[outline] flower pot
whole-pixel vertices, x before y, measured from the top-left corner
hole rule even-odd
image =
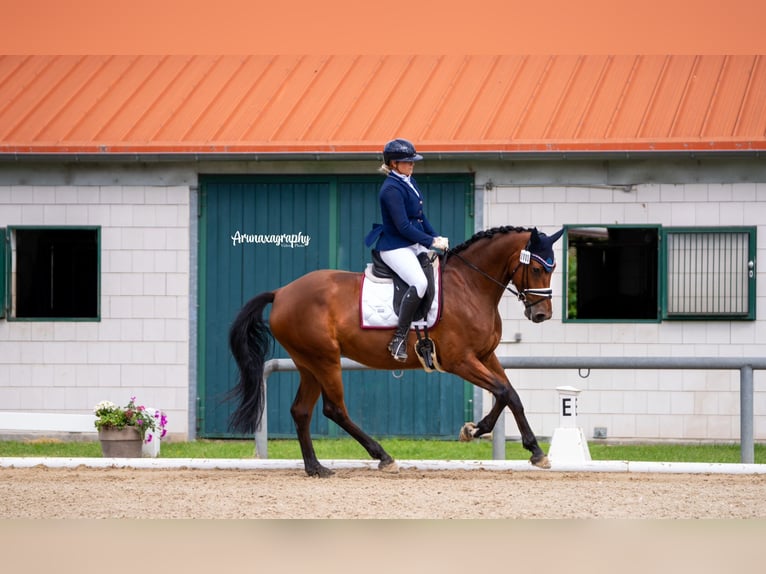
[[[142,448],[143,440],[137,428],[133,427],[126,427],[122,429],[107,429],[103,428],[98,431],[103,456],[113,458],[140,458],[142,455]]]

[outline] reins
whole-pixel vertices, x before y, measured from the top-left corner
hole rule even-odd
[[[518,291],[509,285],[504,284],[481,269],[471,262],[462,257],[459,253],[449,251],[445,253],[445,267],[449,256],[453,256],[458,258],[466,265],[505,290],[513,294],[517,299],[525,304],[525,308],[529,308],[539,303],[543,300],[552,298],[552,288],[529,288]],[[518,263],[510,275],[512,281],[516,273],[522,265],[528,265],[530,260],[529,253],[525,248],[521,253]],[[542,299],[531,302],[527,300],[527,295],[540,296]],[[525,268],[525,275],[527,269]]]

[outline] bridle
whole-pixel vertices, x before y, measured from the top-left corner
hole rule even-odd
[[[516,296],[518,300],[524,303],[526,309],[534,306],[545,300],[552,299],[552,288],[528,288],[518,291],[509,285],[504,284],[461,256],[459,253],[448,251],[445,255],[445,265],[447,256],[453,256],[459,259],[470,268],[476,271],[505,290]],[[524,265],[523,274],[523,280],[526,281],[529,265],[533,257],[540,259],[528,251],[529,243],[526,248],[521,251],[518,263],[510,275],[511,282],[521,266]],[[527,301],[529,295],[541,298],[534,301]],[[555,263],[551,268],[551,273],[555,265]]]

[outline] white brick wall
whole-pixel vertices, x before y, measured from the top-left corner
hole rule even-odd
[[[578,422],[589,439],[595,427],[606,427],[609,438],[668,440],[706,440],[735,441],[739,439],[739,372],[622,370],[612,371],[591,371],[587,378],[581,378],[576,371],[508,370],[509,378],[520,394],[532,427],[539,436],[550,437],[558,424],[556,386],[570,385],[583,390],[579,398]],[[659,224],[665,226],[749,225],[758,227],[758,259],[766,262],[766,184],[730,184],[642,185],[629,192],[616,189],[571,187],[498,187],[484,194],[484,228],[504,225],[535,226],[549,234],[567,224]],[[512,296],[506,296],[499,307],[503,318],[503,340],[497,352],[501,356],[762,356],[766,351],[766,275],[757,273],[757,321],[748,322],[705,321],[695,322],[663,322],[655,324],[606,323],[590,324],[562,323],[562,272],[554,271],[554,318],[537,326],[523,318],[522,307]],[[755,371],[755,440],[766,440],[766,373]],[[509,415],[506,419],[506,434],[511,437],[520,437],[514,421]],[[523,335],[521,344],[512,343],[515,332]],[[557,243],[556,257],[561,260],[562,241]],[[484,402],[486,412],[492,401],[487,395]]]
[[[103,186],[0,186],[0,226],[25,225],[95,225],[101,227],[101,320],[97,322],[48,322],[0,321],[0,409],[89,413],[101,399],[124,405],[134,395],[140,403],[165,410],[169,418],[168,432],[188,436],[189,300],[189,187]]]
[[[0,186],[0,225],[101,225],[101,322],[29,322],[0,320],[0,410],[58,411],[86,414],[100,399],[124,403],[134,394],[141,402],[167,410],[172,434],[188,434],[189,304],[189,187],[113,186]],[[607,427],[610,438],[717,440],[737,440],[739,435],[738,372],[672,371],[593,371],[583,380],[576,371],[508,370],[509,377],[521,396],[534,431],[541,436],[551,436],[558,423],[556,386],[571,385],[581,389],[578,420],[589,438],[595,426]],[[484,193],[484,227],[503,225],[535,226],[549,233],[566,224],[758,225],[759,260],[765,261],[766,184],[735,184],[641,185],[631,192],[597,187],[498,187]],[[750,322],[663,322],[656,324],[566,324],[561,321],[562,272],[554,273],[554,319],[538,326],[523,318],[521,305],[508,295],[501,304],[504,334],[498,355],[573,356],[758,356],[766,352],[766,306],[766,280],[760,275],[757,284],[758,321]],[[755,440],[766,440],[766,374],[755,371]],[[507,435],[519,436],[511,416],[506,418]],[[520,344],[511,343],[516,332],[523,336]],[[557,243],[557,257],[561,258],[561,242]]]

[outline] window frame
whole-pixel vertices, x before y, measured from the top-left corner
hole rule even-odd
[[[661,229],[661,246],[662,272],[660,276],[660,288],[662,320],[673,321],[750,321],[756,319],[756,278],[757,228],[753,226],[678,226]],[[713,234],[742,233],[748,235],[748,261],[752,263],[747,283],[747,313],[717,313],[701,312],[694,314],[669,314],[669,290],[668,286],[669,274],[668,235],[675,234]]]
[[[757,244],[757,228],[753,226],[665,226],[658,224],[578,224],[564,224],[562,290],[563,294],[561,312],[562,322],[567,323],[658,323],[664,321],[756,321],[756,290],[757,268],[756,262]],[[569,283],[570,276],[569,261],[569,240],[570,230],[578,228],[637,228],[656,229],[658,234],[657,281],[657,317],[644,319],[628,318],[569,318],[568,311],[570,298]],[[747,287],[748,309],[747,314],[715,314],[707,313],[676,315],[668,314],[668,287],[669,265],[667,249],[668,245],[668,235],[675,233],[747,233],[749,237],[748,258],[752,265]]]
[[[101,260],[101,253],[102,239],[101,226],[93,225],[8,225],[5,232],[6,242],[6,291],[5,296],[6,320],[17,322],[101,322],[101,289],[102,283]],[[96,307],[94,316],[69,316],[17,317],[16,292],[18,288],[16,280],[17,269],[16,252],[16,235],[17,230],[42,231],[70,230],[75,231],[95,231],[96,235]]]
[[[0,227],[0,319],[5,319],[9,314],[9,303],[8,294],[10,290],[10,275],[7,271],[10,267],[9,263],[10,251],[9,245],[10,237],[5,227]]]
[[[566,323],[655,323],[661,322],[661,294],[657,285],[657,311],[654,317],[638,318],[568,318],[569,292],[568,284],[569,280],[569,235],[570,229],[587,228],[610,228],[633,229],[649,229],[657,231],[657,238],[658,250],[661,250],[660,240],[661,236],[661,225],[657,224],[609,224],[597,223],[581,224],[565,224],[563,256],[564,263],[563,267],[562,290],[564,294],[562,305],[562,321]],[[661,262],[661,255],[658,251],[656,272],[658,279],[662,273]]]

